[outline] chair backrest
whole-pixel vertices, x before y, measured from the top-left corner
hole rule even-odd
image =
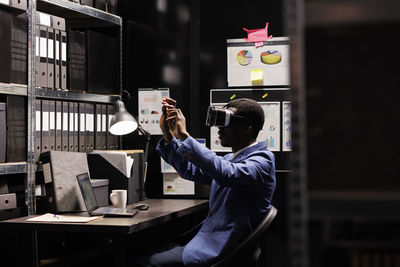
[[[277,213],[277,209],[271,205],[271,208],[261,222],[253,232],[236,248],[226,256],[218,262],[211,267],[233,266],[237,266],[238,262],[242,262],[250,258],[253,254],[258,248],[259,243],[263,237],[264,233],[274,219]]]

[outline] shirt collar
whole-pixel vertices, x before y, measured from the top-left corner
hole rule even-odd
[[[240,153],[246,149],[255,145],[259,142],[256,141],[255,142],[239,150],[234,153],[233,152],[232,159],[233,159]]]

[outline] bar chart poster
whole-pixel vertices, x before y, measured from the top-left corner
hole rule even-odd
[[[291,151],[292,149],[291,130],[291,106],[290,102],[282,102],[282,112],[283,124],[282,143],[282,147],[283,145],[282,151]]]
[[[280,111],[281,107],[280,102],[266,102],[264,103],[260,103],[264,111],[265,119],[264,125],[262,130],[260,131],[258,136],[257,141],[265,141],[269,150],[272,151],[280,151]]]
[[[215,152],[232,152],[231,147],[224,147],[221,145],[221,141],[219,138],[219,133],[218,135],[219,128],[217,127],[210,127],[210,149]],[[222,106],[216,106],[216,105],[213,107],[217,107],[222,108]]]

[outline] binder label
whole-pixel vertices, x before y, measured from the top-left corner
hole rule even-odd
[[[74,124],[73,121],[74,123],[73,119],[74,117],[73,113],[70,113],[70,122],[69,127],[70,131],[73,131],[74,129]]]
[[[102,129],[101,131],[104,132],[106,132],[107,128],[106,130],[106,124],[107,126],[106,122],[107,122],[106,118],[106,114],[102,114],[102,127],[101,125]]]
[[[68,113],[64,112],[66,113],[63,113],[63,131],[68,131]],[[72,115],[71,118],[73,118]]]
[[[101,132],[101,114],[97,114],[97,120],[96,127],[97,125],[96,130],[97,132]]]
[[[46,58],[47,56],[47,42],[46,38],[42,37],[40,37],[40,57],[42,57]]]
[[[48,42],[48,58],[53,59],[54,59],[54,48],[53,48],[54,46],[53,39],[50,39],[49,37]],[[50,38],[50,33],[49,36]]]
[[[84,132],[85,130],[85,114],[80,114],[80,127],[79,131]]]
[[[50,15],[42,13],[39,13],[39,18],[40,24],[50,27],[51,27],[51,19]]]
[[[36,118],[35,116],[36,124],[36,131],[40,131],[41,127],[41,113],[40,111],[36,111]]]
[[[49,124],[49,128],[50,130],[54,130],[55,128],[55,116],[54,112],[50,112],[49,115],[50,122]]]
[[[43,120],[42,127],[42,131],[49,131],[49,112],[44,112],[46,111],[42,112]]]
[[[86,129],[90,131],[91,132],[95,131],[94,130],[94,118],[93,114],[87,114],[86,119]]]
[[[62,118],[62,114],[61,112],[57,112],[57,121],[56,130],[62,130],[62,124],[61,120]]]
[[[75,119],[74,121],[75,123],[75,131],[79,130],[78,129],[78,113],[75,113],[75,117],[74,115]]]
[[[62,61],[67,61],[67,54],[66,56],[67,51],[66,42],[62,42]]]
[[[39,47],[40,49],[39,42],[39,37],[38,34],[35,38],[36,43],[35,46],[36,46],[35,49],[35,54],[38,58],[39,56]]]

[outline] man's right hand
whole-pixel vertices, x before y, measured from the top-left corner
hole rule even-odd
[[[166,120],[168,110],[173,109],[176,107],[176,101],[170,98],[163,98],[162,103],[162,112],[160,120],[160,127],[163,133],[164,139],[166,143],[170,142],[171,141],[173,137],[172,133],[174,129],[170,129]]]

